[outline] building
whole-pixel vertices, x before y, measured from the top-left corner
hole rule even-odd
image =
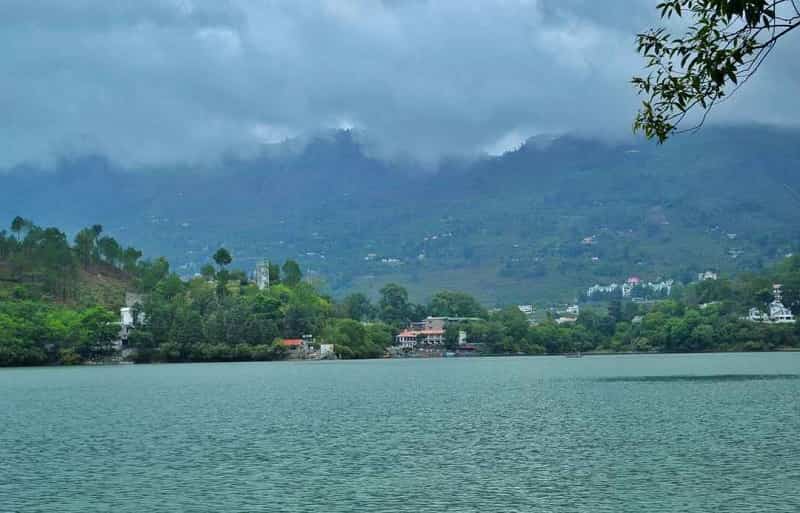
[[[795,318],[791,310],[783,305],[782,300],[782,285],[778,284],[773,284],[773,294],[774,298],[769,307],[769,318],[774,323],[796,323]]]
[[[115,348],[119,350],[126,347],[130,331],[134,329],[136,325],[144,324],[146,318],[143,309],[143,304],[145,300],[145,296],[141,294],[126,292],[125,297],[125,305],[120,310],[120,319],[119,323],[120,329],[118,339],[114,344]]]
[[[403,349],[408,349],[413,350],[420,346],[444,346],[444,329],[425,329],[421,330],[407,329],[399,333],[396,338],[396,343]]]
[[[698,281],[717,280],[719,275],[715,272],[708,270],[707,271],[700,273],[699,273],[697,277]]]
[[[320,359],[332,359],[336,358],[336,356],[334,348],[334,344],[320,344],[319,355]]]
[[[419,347],[430,347],[444,346],[445,328],[448,323],[455,323],[479,321],[482,319],[471,317],[428,317],[422,321],[411,323],[409,327],[401,332],[396,337],[396,345],[405,350],[413,350]],[[467,332],[460,329],[458,341],[459,345],[465,345],[467,342]]]
[[[598,295],[615,296],[618,294],[623,298],[629,298],[633,296],[634,289],[647,295],[647,291],[668,296],[671,295],[671,290],[674,284],[674,280],[664,280],[656,283],[650,282],[644,283],[639,277],[633,276],[626,280],[623,284],[612,283],[609,285],[602,285],[596,284],[586,290],[585,296],[590,299],[594,296]]]
[[[304,347],[304,339],[283,339],[281,342],[283,346],[287,347],[290,351],[294,351],[300,349]]]
[[[264,261],[257,263],[255,268],[254,275],[254,280],[259,290],[268,290],[270,285],[269,272],[269,267],[270,263],[268,260],[264,260]]]
[[[748,314],[746,320],[753,322],[769,322],[769,316],[757,308],[754,307],[749,309]]]
[[[412,322],[410,325],[410,329],[415,330],[444,330],[445,326],[450,323],[477,322],[483,320],[475,317],[432,317],[430,316],[419,322]]]
[[[296,357],[303,358],[311,352],[313,348],[313,335],[305,335],[299,339],[284,339],[280,342],[289,350],[289,355]]]
[[[757,308],[750,308],[745,319],[749,321],[754,322],[777,324],[792,324],[796,323],[795,317],[789,308],[782,303],[782,285],[778,284],[773,284],[773,300],[769,305],[769,313],[763,312]]]

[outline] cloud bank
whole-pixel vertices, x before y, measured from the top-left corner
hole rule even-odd
[[[93,151],[130,165],[201,162],[231,150],[240,151],[332,128],[352,127],[364,132],[380,153],[434,159],[444,155],[505,151],[534,133],[575,132],[626,137],[638,102],[627,80],[641,68],[633,45],[636,32],[658,22],[655,0],[269,0],[70,0],[4,0],[0,32],[0,167],[62,154]],[[797,90],[800,67],[792,56],[800,45],[790,40],[735,101],[723,106],[715,119],[793,124],[800,113],[798,102],[790,93]]]

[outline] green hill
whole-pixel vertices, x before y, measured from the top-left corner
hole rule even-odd
[[[662,277],[685,281],[710,267],[726,275],[760,268],[800,248],[800,135],[797,131],[750,127],[708,129],[661,146],[643,142],[612,144],[572,137],[533,139],[518,150],[499,157],[445,161],[434,171],[409,162],[386,162],[366,155],[356,133],[342,132],[312,141],[301,149],[274,149],[250,160],[230,158],[218,164],[184,169],[123,169],[98,156],[61,161],[53,171],[19,167],[2,178],[0,215],[23,215],[62,225],[71,233],[91,222],[102,222],[108,231],[134,243],[148,254],[168,256],[180,274],[191,277],[208,261],[209,249],[224,245],[234,252],[236,265],[249,271],[258,260],[296,259],[306,274],[321,278],[336,297],[358,289],[374,295],[388,281],[407,283],[412,299],[425,300],[438,289],[465,290],[489,305],[573,300],[590,284],[623,280],[632,274],[651,281]]]

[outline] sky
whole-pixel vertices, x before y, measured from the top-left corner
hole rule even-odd
[[[498,154],[514,148],[531,135],[569,132],[615,138],[629,137],[638,101],[628,79],[641,71],[642,60],[635,52],[635,34],[659,22],[654,0],[287,0],[3,0],[0,38],[0,167],[82,153],[98,153],[129,166],[208,161],[228,151],[248,153],[264,144],[305,137],[330,129],[349,128],[359,131],[376,154],[432,160],[451,155]],[[794,124],[800,117],[800,102],[794,93],[800,84],[799,37],[781,47],[753,81],[714,115],[713,121]]]

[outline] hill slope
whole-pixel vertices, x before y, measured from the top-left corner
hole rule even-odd
[[[352,135],[346,132],[315,140],[300,151],[273,152],[250,160],[229,159],[217,166],[201,169],[130,171],[95,156],[61,162],[54,171],[18,168],[2,178],[0,218],[22,215],[75,230],[95,220],[153,256],[163,254],[178,264],[183,274],[195,273],[219,244],[232,248],[236,264],[248,269],[259,259],[297,258],[307,272],[321,274],[334,294],[354,289],[374,291],[390,279],[407,283],[413,298],[420,299],[441,288],[466,290],[489,304],[572,299],[586,286],[635,274],[647,279],[666,277],[685,279],[708,267],[727,272],[758,268],[786,253],[797,250],[800,239],[800,133],[754,127],[710,130],[660,146],[644,143],[614,146],[576,138],[531,141],[516,152],[472,162],[447,162],[435,173],[424,173],[411,163],[385,163],[367,156]]]

